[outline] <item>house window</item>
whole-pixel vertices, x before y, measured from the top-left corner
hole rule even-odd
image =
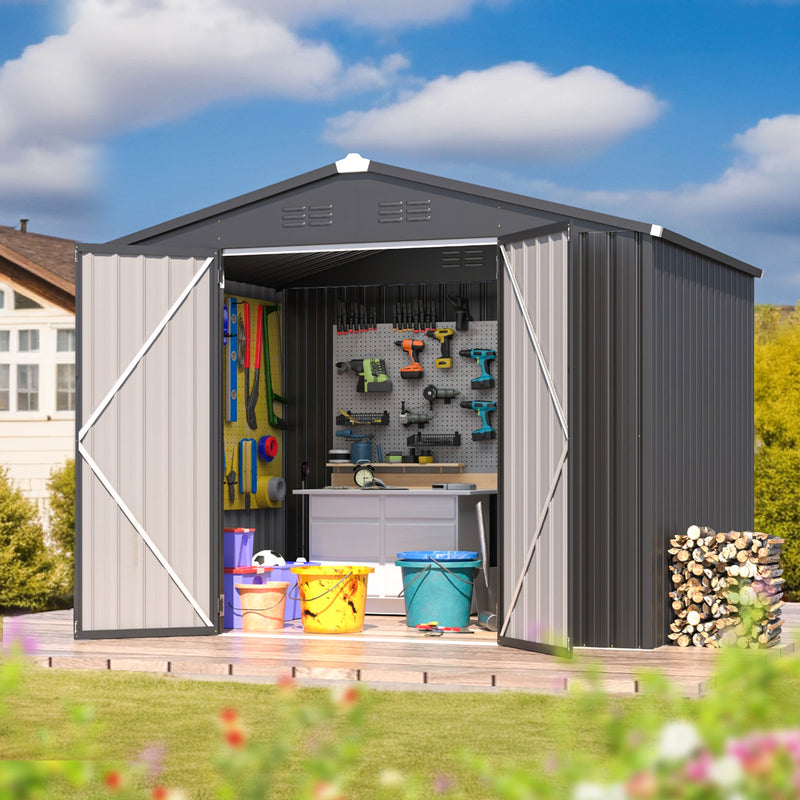
[[[14,293],[14,308],[18,310],[31,309],[40,309],[43,307],[38,303],[25,295],[15,292]]]
[[[75,364],[58,364],[56,368],[56,411],[75,411]]]
[[[0,412],[5,411],[9,411],[10,395],[10,368],[8,364],[0,364]]]
[[[6,330],[2,330],[0,333],[0,352],[9,352],[10,346],[10,331]]]
[[[4,309],[5,307],[5,293],[2,291],[0,291],[0,310]]]
[[[76,341],[74,329],[62,329],[57,331],[57,352],[75,352]]]
[[[17,411],[34,411],[38,410],[39,375],[38,369],[38,365],[22,364],[17,366]]]
[[[19,330],[19,341],[18,348],[19,352],[39,352],[39,331],[35,329],[30,329],[28,330]]]

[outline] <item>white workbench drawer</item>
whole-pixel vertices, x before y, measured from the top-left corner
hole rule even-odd
[[[438,496],[422,497],[417,495],[412,497],[385,497],[384,517],[391,520],[404,519],[441,519],[456,520],[456,497]]]
[[[310,536],[310,561],[343,561],[351,563],[380,561],[380,546],[381,534],[379,522],[351,522],[315,520]]]
[[[366,496],[354,493],[347,496],[334,496],[314,497],[310,505],[310,514],[312,519],[328,518],[335,519],[380,519],[380,498],[376,496]]]
[[[422,523],[416,522],[408,524],[394,522],[384,524],[384,556],[387,563],[394,563],[398,552],[417,551],[448,551],[456,549],[456,533],[454,524],[440,523]]]

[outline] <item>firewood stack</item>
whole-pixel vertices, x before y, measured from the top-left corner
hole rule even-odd
[[[717,533],[710,528],[691,525],[685,535],[674,536],[670,541],[672,591],[670,595],[674,617],[668,638],[680,646],[718,647],[725,643],[742,648],[762,648],[777,645],[780,640],[784,582],[779,562],[783,539],[762,533],[738,532]]]

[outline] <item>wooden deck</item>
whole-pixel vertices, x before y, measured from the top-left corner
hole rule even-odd
[[[636,694],[642,671],[660,670],[683,695],[696,696],[708,689],[717,650],[693,648],[663,647],[651,651],[577,648],[571,661],[497,645],[495,634],[473,626],[474,634],[449,633],[433,638],[406,627],[404,617],[367,617],[363,633],[351,635],[304,634],[299,621],[289,623],[283,631],[267,634],[227,633],[217,636],[88,640],[74,640],[71,610],[21,616],[15,620],[37,643],[36,663],[46,668],[138,671],[206,679],[274,682],[288,675],[305,684],[359,681],[374,688],[434,690],[562,692],[586,682],[587,667],[600,665],[604,689],[613,693]],[[800,632],[800,604],[785,605],[783,645],[773,651],[778,657],[795,651],[795,635]]]

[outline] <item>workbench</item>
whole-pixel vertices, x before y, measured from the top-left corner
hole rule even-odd
[[[394,564],[398,552],[426,550],[465,550],[481,552],[477,512],[480,500],[487,539],[489,534],[489,500],[496,490],[469,490],[324,488],[293,491],[309,497],[309,560],[327,563],[373,566],[376,571],[368,577],[367,614],[405,614],[404,598],[398,596],[402,589],[402,573]]]

